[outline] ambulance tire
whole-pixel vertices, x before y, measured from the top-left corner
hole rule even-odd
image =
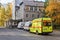
[[[33,32],[30,32],[30,28],[29,31],[29,33],[31,33]]]
[[[44,34],[47,35],[49,35],[49,33]]]
[[[49,35],[49,33],[44,34],[47,35]]]
[[[39,35],[38,31],[36,29],[36,34]]]
[[[49,33],[43,33],[43,35],[49,35]]]

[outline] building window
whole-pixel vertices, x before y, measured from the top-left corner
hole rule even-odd
[[[38,10],[41,11],[41,9]]]
[[[32,14],[32,17],[34,17],[34,14]]]
[[[30,6],[30,11],[33,11],[33,6]]]
[[[37,11],[37,7],[34,7],[34,11]]]
[[[39,16],[41,15],[37,15],[37,18],[41,17]]]
[[[29,6],[25,6],[25,11],[29,11]]]
[[[28,17],[28,14],[26,14],[26,17]]]
[[[40,6],[38,10],[41,11],[43,10],[43,6]]]
[[[30,20],[25,20],[28,21]]]

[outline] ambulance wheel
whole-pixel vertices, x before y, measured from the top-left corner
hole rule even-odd
[[[39,35],[38,31],[36,31],[36,34]]]
[[[49,35],[49,33],[43,33],[43,35]]]
[[[29,28],[29,33],[32,33],[30,30]]]
[[[49,35],[49,33],[45,33],[45,35]]]

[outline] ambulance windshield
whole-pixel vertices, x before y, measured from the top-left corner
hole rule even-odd
[[[46,26],[51,26],[51,22],[43,22],[43,25]]]

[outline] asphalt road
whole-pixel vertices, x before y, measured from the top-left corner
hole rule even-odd
[[[15,29],[0,29],[0,40],[60,40],[60,31],[58,31],[54,30],[54,32],[48,35],[38,35],[31,33],[30,33],[26,31]]]

